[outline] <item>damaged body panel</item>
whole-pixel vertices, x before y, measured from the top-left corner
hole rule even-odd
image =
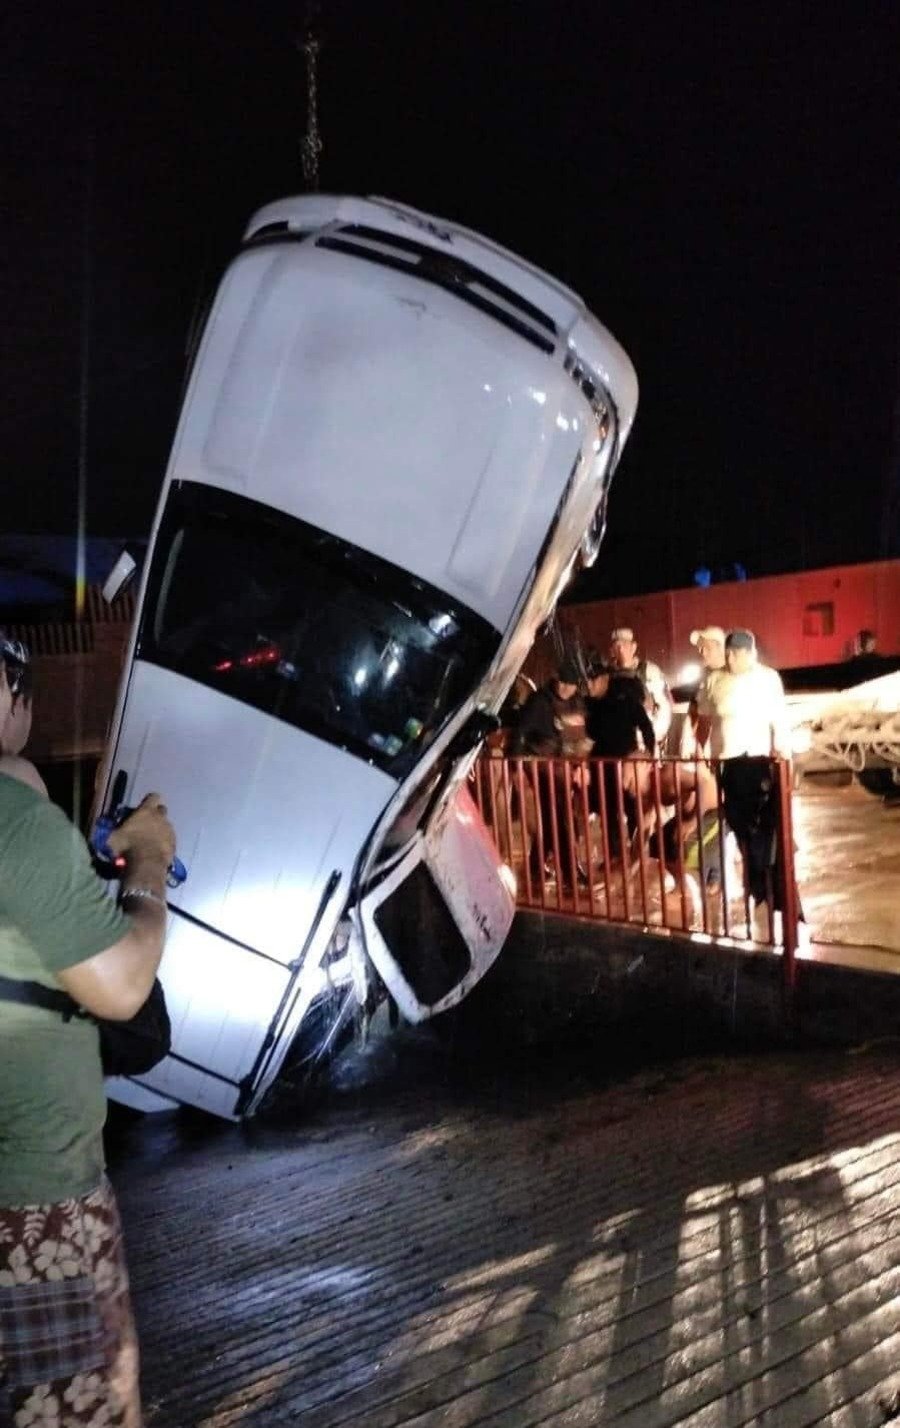
[[[216,296],[192,371],[152,537],[133,637],[99,786],[99,807],[108,806],[114,784],[132,805],[153,788],[165,795],[189,877],[169,894],[169,931],[161,972],[173,1023],[173,1054],[143,1078],[112,1084],[112,1095],[143,1107],[186,1102],[230,1118],[253,1113],[290,1053],[313,1064],[356,1013],[389,994],[405,1018],[418,1022],[455,1004],[475,985],[501,949],[514,913],[514,884],[465,789],[465,775],[535,637],[576,564],[596,555],[611,474],[634,416],[638,388],[627,356],[572,292],[478,236],[384,201],[315,196],[275,203],[256,217]]]

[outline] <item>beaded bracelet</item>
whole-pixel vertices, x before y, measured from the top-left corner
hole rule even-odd
[[[132,899],[149,901],[164,909],[168,908],[165,898],[152,889],[145,887],[130,887],[122,890],[119,901],[123,905],[128,900]]]

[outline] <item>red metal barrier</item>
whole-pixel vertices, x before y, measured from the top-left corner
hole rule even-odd
[[[786,990],[793,990],[800,904],[795,881],[790,767],[784,760],[771,760],[775,775],[768,813],[774,816],[774,853],[766,878],[767,900],[751,907],[743,850],[728,826],[720,770],[711,762],[665,758],[587,759],[508,758],[486,754],[473,769],[474,792],[483,816],[517,880],[519,906],[570,915],[782,948]]]
[[[781,898],[783,910],[783,939],[785,988],[789,995],[794,991],[796,980],[796,955],[798,947],[798,934],[802,912],[796,879],[794,853],[795,849],[792,814],[792,772],[789,762],[779,759],[777,767],[779,809],[779,855],[777,865],[777,872],[781,879]]]

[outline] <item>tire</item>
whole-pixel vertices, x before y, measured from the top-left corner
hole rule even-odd
[[[884,766],[884,768],[866,768],[856,774],[857,780],[866,791],[875,797],[884,798],[897,792],[898,786],[894,781],[891,769]]]
[[[356,1025],[353,1014],[355,1003],[351,990],[347,988],[341,992],[326,995],[311,1006],[299,1028],[283,1065],[272,1084],[265,1093],[255,1113],[255,1118],[264,1121],[276,1121],[302,1114],[304,1110],[310,1110],[323,1096],[330,1066],[334,1059],[353,1038]]]

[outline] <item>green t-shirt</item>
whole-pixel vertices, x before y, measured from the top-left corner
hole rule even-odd
[[[102,1132],[106,1111],[96,1025],[79,1017],[66,1022],[54,1012],[0,1000],[0,1207],[53,1202],[86,1194],[98,1186],[104,1169]],[[23,783],[0,774],[0,974],[60,989],[54,975],[109,948],[125,934],[130,924],[109,897],[93,871],[85,840],[59,809]]]

